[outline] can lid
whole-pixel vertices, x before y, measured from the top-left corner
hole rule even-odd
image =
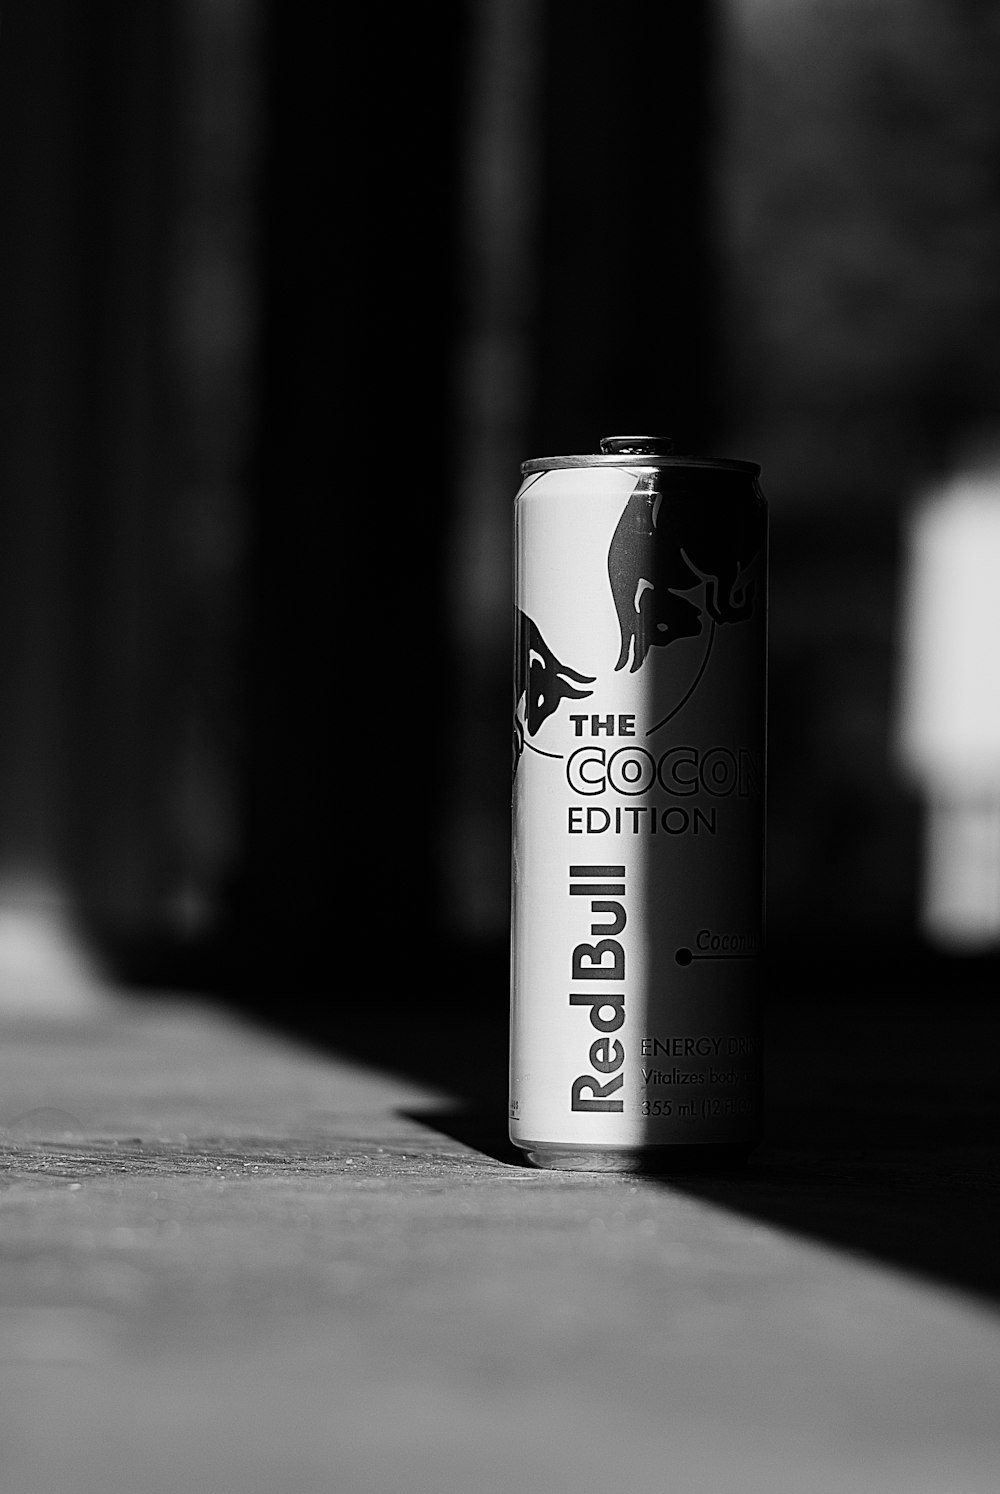
[[[522,464],[521,470],[524,475],[550,470],[582,467],[675,468],[692,468],[724,470],[758,476],[760,469],[758,464],[732,459],[674,454],[672,439],[666,436],[638,436],[612,436],[600,438],[600,452],[529,459]]]
[[[600,438],[600,454],[623,454],[662,455],[672,453],[674,443],[671,437],[645,436],[619,436]]]

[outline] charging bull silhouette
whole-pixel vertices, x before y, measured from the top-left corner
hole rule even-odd
[[[732,624],[748,620],[753,610],[754,584],[740,584],[740,574],[763,547],[765,531],[764,506],[759,502],[748,504],[745,493],[679,491],[665,499],[642,479],[629,498],[609,547],[608,570],[621,633],[621,649],[615,669],[620,671],[631,658],[630,673],[639,670],[651,646],[666,646],[680,638],[697,636],[703,627],[703,608],[681,594],[705,584],[704,609],[715,623]]]
[[[584,699],[592,694],[592,690],[575,688],[575,685],[592,684],[596,677],[584,675],[562,663],[547,645],[533,620],[518,609],[516,613],[513,768],[515,772],[524,744],[524,730],[516,712],[521,699],[525,700],[524,721],[529,735],[535,735],[541,725],[557,708],[562,699]]]

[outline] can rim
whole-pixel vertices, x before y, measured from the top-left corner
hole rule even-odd
[[[689,468],[730,471],[756,476],[760,474],[760,464],[736,459],[680,455],[676,454],[589,453],[527,459],[519,468],[524,476],[549,470],[594,467],[628,468],[632,469]]]

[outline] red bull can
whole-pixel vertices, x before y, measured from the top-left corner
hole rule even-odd
[[[515,605],[510,1136],[537,1166],[580,1170],[656,1172],[725,1167],[743,1161],[758,1139],[761,1123],[760,969],[763,946],[767,514],[755,463],[675,455],[666,438],[617,437],[601,440],[600,453],[528,460],[515,504]]]

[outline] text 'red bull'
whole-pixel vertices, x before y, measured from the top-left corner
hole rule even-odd
[[[595,943],[580,943],[573,949],[571,964],[573,982],[625,982],[625,949],[618,937],[626,926],[624,865],[570,866],[569,896],[590,897],[590,913],[596,920],[590,927],[591,936],[600,936]],[[622,1039],[609,1037],[625,1024],[625,993],[602,988],[591,993],[570,992],[569,1005],[590,1008],[590,1024],[601,1035],[591,1043],[588,1058],[593,1072],[578,1076],[571,1085],[571,1110],[578,1112],[622,1112],[624,1100],[612,1097],[623,1088],[626,1051]]]

